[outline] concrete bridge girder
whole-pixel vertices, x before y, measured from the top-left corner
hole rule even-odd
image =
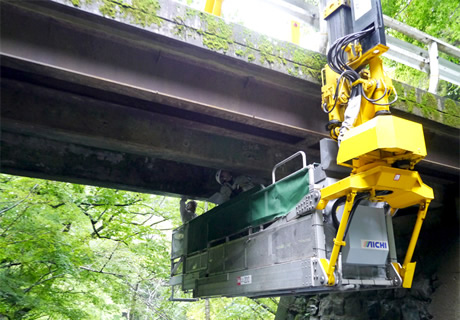
[[[111,20],[52,1],[36,3],[1,1],[2,133],[2,172],[12,173],[148,192],[171,194],[184,194],[204,199],[218,188],[213,178],[215,168],[224,168],[267,179],[273,165],[299,149],[306,150],[310,157],[309,161],[318,161],[318,140],[327,135],[323,128],[326,118],[319,109],[320,84],[312,78],[302,79],[229,57],[192,44]],[[457,157],[439,147],[423,165],[430,172],[458,175]],[[458,130],[428,121],[428,148],[456,142]]]

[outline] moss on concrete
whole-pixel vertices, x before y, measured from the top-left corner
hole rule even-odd
[[[445,112],[449,114],[455,115],[458,117],[460,117],[460,104],[450,99],[445,99],[444,108],[445,108]]]
[[[460,128],[460,104],[450,99],[443,99],[435,95],[395,81],[392,82],[398,94],[398,101],[393,106],[394,108],[426,118],[449,126]]]
[[[430,107],[434,109],[437,109],[438,102],[434,94],[432,94],[428,92],[424,92],[422,95],[421,103],[428,107]]]
[[[185,12],[186,18],[191,18],[199,16],[201,12],[195,9],[191,8],[189,8],[187,7]]]
[[[437,121],[441,119],[440,115],[441,115],[437,108],[438,104],[436,97],[432,94],[428,92],[424,92],[421,96],[421,102],[419,106],[423,113],[427,118],[432,119]]]
[[[244,55],[244,51],[240,49],[236,50],[235,49],[235,54],[238,56],[243,57]]]
[[[158,17],[157,13],[161,6],[157,0],[132,0],[128,2],[124,0],[102,0],[102,5],[98,8],[101,14],[115,19],[118,16],[129,19],[132,23],[146,27],[153,25],[151,24],[161,25],[162,19]]]
[[[187,29],[186,28],[183,18],[179,17],[177,17],[172,20],[175,22],[174,31],[174,35],[178,36],[179,37],[184,38],[186,34]]]
[[[296,48],[293,53],[293,62],[297,64],[296,69],[299,68],[302,73],[310,76],[315,79],[321,84],[321,71],[324,67],[327,61],[326,61],[325,57],[320,54],[313,53],[299,48]]]
[[[413,87],[409,87],[409,90],[406,90],[406,96],[407,100],[415,102],[417,101],[416,94],[416,89]]]
[[[258,46],[260,57],[260,61],[262,64],[266,63],[270,65],[274,64],[277,57],[275,54],[274,50],[274,46],[267,37],[263,36],[260,40],[258,44]]]
[[[248,39],[252,36],[247,34],[247,38],[244,39],[244,44],[241,44],[241,49],[237,49],[235,52],[236,55],[242,58],[246,58],[249,62],[253,62],[256,58],[254,54],[255,50],[254,47],[254,43],[250,40]],[[244,29],[245,34],[247,31],[247,29]]]
[[[106,1],[104,0],[103,5],[99,7],[99,10],[102,15],[105,16],[113,18],[116,18],[118,12],[117,5],[115,2],[110,1]]]
[[[205,29],[203,33],[203,44],[207,47],[212,50],[217,51],[221,50],[225,52],[229,50],[229,44],[234,43],[233,36],[233,30],[231,26],[226,24],[221,18],[201,12],[199,14],[200,18],[205,24]]]
[[[460,104],[450,99],[445,99],[444,104],[444,108],[445,112],[444,117],[444,123],[451,126],[455,127],[460,128]]]
[[[398,100],[402,101],[406,101],[406,98],[404,94],[405,92],[403,85],[401,83],[394,81],[393,80],[393,85],[395,89],[397,94],[398,94]]]

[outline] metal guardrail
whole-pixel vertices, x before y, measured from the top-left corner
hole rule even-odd
[[[429,92],[436,93],[439,79],[445,80],[452,83],[460,86],[460,65],[451,62],[445,59],[439,57],[439,51],[443,52],[460,60],[460,49],[449,44],[443,41],[414,28],[404,24],[394,19],[384,15],[384,22],[385,26],[402,33],[427,45],[427,51],[414,45],[387,35],[387,44],[390,48],[386,55],[388,58],[429,74],[430,78]]]
[[[387,44],[390,49],[385,55],[387,58],[406,65],[429,74],[430,76],[430,92],[435,93],[439,79],[445,80],[460,86],[460,65],[451,62],[445,59],[438,57],[438,51],[434,44],[430,45],[431,50],[425,50],[419,47],[393,37],[387,36]],[[432,63],[436,61],[438,63]]]
[[[451,62],[443,58],[439,58],[439,51],[445,53],[450,56],[460,59],[460,49],[443,41],[407,25],[392,18],[384,15],[383,17],[385,26],[402,33],[425,44],[428,48],[424,49],[393,37],[387,34],[387,45],[391,49],[384,55],[390,59],[429,74],[430,78],[429,92],[436,93],[439,81],[441,79],[460,86],[460,65]],[[288,4],[288,6],[284,5],[279,8],[295,16],[296,16],[292,7],[298,7],[302,11],[304,16],[308,16],[310,18],[304,22],[317,28],[321,21],[318,7],[300,5],[298,0],[268,0],[271,2],[283,2]],[[321,7],[321,0],[319,4]]]

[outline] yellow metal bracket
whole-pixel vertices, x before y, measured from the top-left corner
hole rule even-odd
[[[352,83],[352,86],[357,86],[355,85],[362,83],[360,84],[364,84],[368,81],[366,80],[361,78],[357,80]]]
[[[343,239],[346,228],[356,195],[356,191],[353,191],[347,195],[347,197],[342,216],[337,233],[336,237],[334,240],[334,246],[332,251],[330,260],[328,264],[327,268],[325,268],[328,279],[327,285],[331,286],[335,284],[335,279],[334,275],[335,267],[341,247],[347,245]]]
[[[402,275],[403,280],[402,287],[405,288],[411,288],[414,275],[415,272],[416,262],[413,262],[406,265],[405,269],[402,269],[403,273],[403,277]]]
[[[402,279],[403,278],[403,288],[409,288],[411,287],[414,274],[415,270],[416,263],[411,261],[415,248],[421,229],[424,219],[425,219],[429,204],[430,204],[430,200],[427,199],[420,205],[415,225],[412,234],[408,248],[406,254],[402,267],[401,274]]]
[[[320,259],[320,262],[324,270],[328,270],[329,266],[329,261],[326,259]],[[334,284],[335,282],[335,278],[333,272],[331,275],[327,275],[327,284],[331,283]]]
[[[334,0],[336,1],[331,1],[324,10],[323,15],[323,19],[325,19],[342,6],[350,6],[350,0]]]
[[[334,244],[336,244],[340,246],[345,246],[346,244],[346,242],[344,241],[340,241],[335,238],[333,240]]]
[[[376,190],[385,190],[390,192],[386,195],[382,196],[375,200],[387,202],[392,208],[405,208],[410,206],[419,204],[425,201],[429,201],[434,198],[433,190],[428,186],[424,184],[417,172],[385,166],[378,166],[368,170],[352,175],[322,189],[321,190],[321,199],[316,209],[322,209],[326,206],[328,201],[345,196],[352,192],[369,192],[374,195]],[[339,241],[341,238],[336,237]]]
[[[361,66],[368,64],[368,63],[371,59],[379,56],[389,50],[389,47],[382,44],[377,44],[376,46],[369,50],[352,61],[351,60],[348,64],[351,68],[356,69],[360,67]]]

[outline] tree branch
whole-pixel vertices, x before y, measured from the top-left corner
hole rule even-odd
[[[27,294],[33,288],[43,283],[63,276],[65,274],[58,274],[60,275],[53,276],[44,280],[39,281],[34,284],[30,287],[24,290],[24,293]],[[39,278],[41,279],[45,276],[52,273],[54,271],[52,271]]]
[[[80,208],[84,214],[88,217],[89,217],[92,223],[94,222],[95,223],[93,218],[92,215],[87,212],[88,210],[81,207],[80,206],[79,204],[79,206]]]
[[[258,310],[251,305],[250,306],[250,307],[258,317],[259,319],[264,320],[262,316],[260,315]]]
[[[50,203],[50,206],[54,209],[56,209],[66,204],[64,203],[60,203],[56,205],[51,205]]]
[[[145,220],[140,224],[143,225],[148,222],[148,221],[154,217],[154,214],[151,214],[153,215],[149,215],[151,216]]]
[[[130,214],[139,215],[145,216],[150,215],[156,213],[156,210],[154,213],[150,212],[143,213],[141,212],[133,212],[131,211],[129,212]]]
[[[88,267],[80,266],[79,268],[83,270],[85,270],[91,272],[103,274],[114,276],[121,279],[125,278],[125,276],[124,275],[108,272],[100,271],[89,268]]]
[[[55,291],[49,290],[50,293],[57,294],[87,294],[90,292],[80,291],[71,291],[73,290],[65,291]]]
[[[149,221],[154,215],[153,215],[141,223],[132,222],[129,224],[138,225],[145,225],[145,223]],[[153,224],[148,225],[148,227],[151,227],[152,226],[168,220],[169,219],[164,218],[163,219],[152,223]]]
[[[107,211],[108,209],[107,207],[106,210],[105,208],[96,220],[97,223]]]
[[[84,202],[80,203],[81,205],[97,207],[100,206],[110,206],[121,207],[125,207],[133,205],[143,200],[139,199],[130,203],[120,204],[113,204],[95,203],[90,203]]]
[[[21,212],[22,213],[18,215],[5,229],[0,236],[3,237],[10,228],[15,224],[17,220],[23,216],[30,206],[28,206]]]
[[[9,263],[9,264],[1,266],[0,267],[1,268],[9,268],[15,266],[23,264],[21,263]]]
[[[413,0],[408,0],[407,5],[406,3],[405,7],[404,7],[394,16],[395,20],[397,16],[401,13],[409,6],[412,1]]]
[[[460,3],[452,12],[452,13],[449,17],[449,19],[451,19],[459,8],[460,8]]]
[[[17,206],[23,202],[30,196],[32,192],[39,184],[35,184],[30,190],[27,196],[23,199],[17,202],[11,206],[7,208],[0,210],[0,215],[9,210],[12,209]]]
[[[81,208],[84,214],[89,217],[93,231],[94,232],[90,235],[92,236],[96,236],[98,238],[102,239],[106,239],[114,241],[121,242],[128,246],[128,245],[124,240],[118,239],[114,239],[110,237],[104,236],[103,236],[98,232],[100,231],[105,227],[103,226],[102,226],[98,228],[95,226],[97,222],[92,217],[85,209]],[[113,221],[111,220],[115,217],[112,215],[108,222]]]
[[[276,311],[273,310],[265,304],[260,301],[257,300],[259,299],[253,299],[254,302],[269,312],[275,315],[276,315]]]
[[[72,223],[70,222],[66,224],[64,224],[64,229],[61,231],[64,233],[69,232],[72,225]]]
[[[110,261],[112,258],[115,252],[118,248],[120,243],[118,242],[116,246],[110,255],[108,259],[102,267],[100,271],[101,273],[103,270]]]
[[[161,223],[168,220],[169,219],[163,218],[163,220],[158,221],[154,222],[148,226],[150,227],[157,224]]]

